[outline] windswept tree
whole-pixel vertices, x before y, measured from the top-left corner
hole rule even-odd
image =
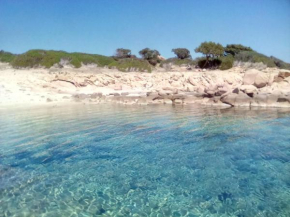
[[[172,49],[172,52],[174,52],[176,56],[180,59],[186,59],[191,57],[190,52],[188,49],[184,48],[175,48],[177,49]]]
[[[143,48],[145,49],[142,49],[139,53],[143,59],[147,60],[149,63],[155,66],[159,61],[160,63],[160,57],[159,59],[160,54],[159,51],[155,50],[152,50],[148,48]]]
[[[212,66],[214,62],[213,60],[223,55],[224,55],[224,48],[221,44],[212,42],[203,42],[200,46],[195,49],[195,52],[204,54],[206,56],[206,60],[204,66],[204,67],[209,65],[210,67]]]
[[[131,51],[130,49],[118,48],[116,51],[115,57],[116,56],[118,58],[130,58],[131,56]]]
[[[226,54],[230,54],[234,56],[237,54],[238,54],[243,51],[253,51],[252,48],[244,46],[240,44],[230,44],[225,47],[225,52]]]

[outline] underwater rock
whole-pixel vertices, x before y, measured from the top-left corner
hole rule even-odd
[[[223,203],[225,203],[227,199],[232,199],[232,197],[233,197],[231,193],[223,192],[222,193],[218,195],[218,199]]]

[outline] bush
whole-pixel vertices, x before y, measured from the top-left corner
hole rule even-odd
[[[151,65],[147,62],[149,61],[144,60],[129,58],[125,59],[120,59],[119,61],[109,64],[109,68],[116,68],[120,71],[126,72],[133,71],[147,72],[151,72]]]
[[[219,58],[219,59],[221,62],[219,66],[219,69],[224,70],[226,70],[232,68],[234,63],[234,59],[232,55],[227,55],[229,56],[224,56]]]
[[[290,64],[283,61],[273,56],[269,57],[272,59],[277,67],[281,69],[286,69],[290,70]]]
[[[170,58],[166,60],[165,60],[160,63],[161,68],[162,67],[166,64],[171,64],[179,66],[184,65],[188,65],[193,66],[197,64],[197,61],[190,59],[184,59],[174,58]]]
[[[239,53],[243,51],[253,51],[252,48],[244,46],[240,44],[230,44],[225,47],[225,52],[228,54],[230,54],[234,56]]]
[[[209,61],[209,58],[213,59],[223,55],[224,53],[224,49],[222,45],[218,43],[210,42],[203,42],[200,46],[195,49],[195,52],[204,54],[207,58]]]
[[[147,60],[150,64],[154,66],[158,63],[160,62],[159,55],[160,57],[160,55],[159,51],[155,50],[152,50],[148,48],[146,48],[139,51],[139,53],[143,59]]]
[[[115,57],[120,58],[130,58],[131,56],[131,50],[129,49],[118,48],[116,51]]]
[[[214,69],[218,68],[221,64],[221,60],[216,58],[214,59],[208,60],[205,58],[197,58],[197,64],[199,67],[200,68],[209,68]]]
[[[16,56],[12,62],[11,61],[12,66],[17,68],[20,67],[33,67],[42,66],[46,68],[50,68],[51,67],[55,64],[59,64],[62,60],[67,60],[67,62],[77,68],[81,67],[82,63],[85,64],[89,64],[93,63],[96,64],[101,67],[106,66],[115,61],[112,57],[108,57],[100,55],[93,54],[77,53],[69,53],[62,51],[56,51],[36,50],[31,50],[23,54]]]
[[[254,51],[243,51],[235,55],[235,59],[236,61],[247,62],[257,63],[261,62],[268,66],[269,67],[276,67],[275,61],[269,57],[266,56],[262,54],[258,53]]]
[[[177,49],[172,49],[172,52],[174,52],[176,56],[180,59],[186,59],[191,57],[190,52],[188,49],[184,48],[175,48]]]
[[[0,52],[0,62],[4,62],[9,63],[13,61],[16,55],[9,52],[6,52],[2,50]]]
[[[259,62],[258,63],[248,62],[234,61],[234,66],[243,67],[241,68],[249,69],[253,69],[262,70],[268,67],[266,66],[268,65],[263,64],[265,63]]]

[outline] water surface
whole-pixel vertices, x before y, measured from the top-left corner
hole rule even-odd
[[[48,108],[10,109],[0,109],[0,216],[80,216],[84,217],[93,216],[175,216],[234,216],[238,217],[259,216],[290,216],[290,111],[282,109],[221,109],[205,107],[177,106],[134,106],[97,105]]]

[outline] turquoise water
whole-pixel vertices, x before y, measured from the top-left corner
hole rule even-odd
[[[121,106],[98,105],[94,106],[79,106],[51,108],[11,109],[0,109],[0,216],[49,216],[53,217],[64,216],[150,216],[154,217],[169,216],[234,216],[238,217],[265,216],[290,216],[290,111],[278,109],[261,109],[257,110],[239,109],[224,109],[184,106]]]

